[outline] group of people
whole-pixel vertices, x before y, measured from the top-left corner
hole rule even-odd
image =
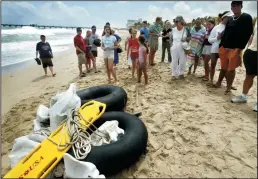
[[[232,103],[240,103],[247,102],[247,95],[253,83],[254,77],[257,76],[257,21],[254,28],[252,17],[248,14],[242,12],[243,5],[243,1],[232,1],[231,6],[232,14],[229,10],[219,14],[217,26],[214,18],[209,18],[203,25],[200,18],[197,18],[193,26],[189,28],[185,26],[185,19],[181,16],[177,16],[173,21],[174,29],[169,21],[165,21],[164,27],[162,29],[162,17],[157,17],[154,23],[148,29],[146,20],[143,22],[139,37],[137,37],[137,29],[129,28],[129,35],[125,40],[125,47],[124,49],[127,54],[128,64],[129,68],[132,68],[132,78],[135,78],[135,72],[137,72],[137,82],[140,83],[142,74],[144,75],[144,82],[148,85],[147,64],[154,66],[155,55],[159,46],[159,37],[162,37],[162,52],[161,63],[164,62],[166,49],[168,53],[168,61],[172,67],[172,80],[181,79],[185,77],[184,72],[188,67],[188,75],[192,74],[192,66],[194,75],[199,63],[203,58],[204,66],[204,72],[202,80],[207,82],[207,87],[220,88],[224,77],[227,83],[225,94],[230,93],[233,88],[233,83],[236,73],[235,69],[242,65],[242,55],[246,71],[246,77],[244,81],[243,90],[241,95],[232,99]],[[122,51],[120,45],[121,39],[110,26],[110,23],[106,23],[101,39],[96,33],[96,26],[92,26],[91,31],[88,30],[85,38],[81,37],[82,32],[81,28],[77,28],[77,34],[74,38],[74,44],[78,58],[79,76],[84,78],[85,74],[82,70],[82,64],[85,64],[87,73],[91,68],[91,62],[96,73],[98,72],[96,67],[97,47],[101,47],[103,51],[103,56],[107,73],[108,83],[111,83],[111,74],[117,85],[118,83],[115,66],[118,62],[118,53]],[[45,43],[43,40],[37,46],[36,58],[39,50],[44,70],[48,65],[54,77],[53,65],[50,59],[53,57],[50,45]],[[218,80],[214,83],[215,70],[218,58],[220,59],[221,67]],[[47,47],[51,50],[51,55],[46,58],[40,50]],[[101,43],[98,45],[94,42],[98,39]],[[257,103],[254,109],[257,112]],[[243,55],[242,54],[247,45],[248,45]]]

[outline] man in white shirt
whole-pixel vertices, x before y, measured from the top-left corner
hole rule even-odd
[[[257,67],[257,21],[256,21],[253,35],[252,35],[248,44],[249,45],[247,49],[244,54],[243,59],[246,70],[246,77],[244,81],[243,87],[243,91],[241,95],[232,99],[231,101],[234,103],[246,103],[247,101],[247,95],[249,91],[253,84],[254,77],[258,76],[257,75],[258,70]],[[257,112],[257,102],[253,110]]]

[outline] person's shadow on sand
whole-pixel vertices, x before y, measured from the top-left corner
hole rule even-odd
[[[46,78],[48,78],[48,76],[44,76],[46,75],[39,77],[38,77],[31,81],[33,82],[37,82]]]

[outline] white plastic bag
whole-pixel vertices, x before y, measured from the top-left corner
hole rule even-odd
[[[102,133],[108,134],[111,140],[110,142],[116,142],[118,139],[118,135],[120,134],[124,134],[124,130],[118,127],[118,121],[114,120],[112,121],[107,121],[98,128],[98,131],[93,132],[91,135],[91,144],[94,146],[100,146],[104,144],[110,144],[102,137],[100,137],[104,135]],[[101,132],[98,132],[99,131]]]
[[[100,174],[98,170],[94,164],[93,163],[80,161],[77,160],[69,154],[67,153],[65,153],[63,159],[64,157],[65,171],[65,177],[63,178],[105,178],[105,176]]]
[[[128,65],[132,65],[132,62],[130,57],[128,57]]]
[[[50,117],[50,131],[53,132],[67,117],[67,112],[72,109],[79,109],[81,105],[81,101],[79,97],[77,96],[76,91],[76,86],[74,83],[70,85],[69,89],[65,92],[57,94],[56,96],[51,99],[51,104],[53,104],[50,109],[49,111]]]
[[[12,169],[20,160],[21,160],[31,152],[39,143],[29,139],[29,136],[25,136],[15,139],[13,147],[11,152],[9,156],[8,155],[10,163]]]
[[[49,108],[45,107],[47,106],[41,105],[38,107],[37,114],[37,119],[39,122],[43,122],[43,123],[48,121],[49,119]]]

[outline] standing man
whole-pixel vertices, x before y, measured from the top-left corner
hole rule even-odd
[[[76,53],[78,57],[78,61],[79,75],[81,77],[85,77],[85,73],[82,72],[82,63],[83,65],[84,63],[87,70],[86,57],[85,59],[86,46],[85,42],[82,36],[81,37],[82,31],[82,29],[78,27],[77,30],[77,34],[74,38],[74,45],[76,49]]]
[[[172,31],[170,22],[168,21],[166,21],[165,26],[165,27],[162,32],[162,57],[161,62],[164,62],[165,55],[166,49],[168,53],[168,61],[170,64],[172,60],[171,55],[170,48],[171,46],[170,39],[169,35],[171,31]]]
[[[253,84],[254,77],[258,76],[257,75],[257,70],[258,72],[257,66],[258,62],[257,64],[257,21],[256,21],[254,29],[254,33],[250,39],[248,46],[249,45],[248,49],[245,52],[243,58],[244,63],[246,70],[246,77],[244,81],[242,94],[239,96],[232,99],[232,102],[235,103],[246,103],[248,98],[247,99],[247,95],[249,91]],[[253,110],[256,112],[257,112],[257,102]]]
[[[158,39],[161,35],[162,27],[161,28],[162,19],[161,17],[157,17],[156,20],[153,25],[150,26],[149,31],[149,45],[150,49],[149,60],[149,64],[152,66],[156,65],[155,64],[154,62],[155,54],[158,49]]]
[[[38,42],[36,46],[36,58],[38,58],[38,52],[40,55],[40,57],[45,74],[46,77],[47,75],[47,68],[48,66],[51,72],[53,77],[57,76],[56,75],[53,71],[53,62],[52,64],[53,55],[52,50],[49,43],[47,42],[46,41],[46,37],[43,35],[40,36],[41,42]]]
[[[219,34],[218,36],[218,40],[221,39],[221,42],[219,46],[219,55],[221,62],[221,69],[217,83],[213,86],[217,88],[221,86],[222,81],[225,76],[227,83],[227,88],[225,94],[231,93],[232,86],[235,76],[235,69],[240,66],[241,66],[242,62],[242,51],[246,46],[251,35],[252,35],[253,31],[252,17],[246,13],[242,13],[241,11],[243,7],[243,1],[232,1],[231,5],[231,9],[234,14],[232,18],[229,19],[226,25],[223,35]]]
[[[144,33],[145,43],[148,44],[149,34],[149,28],[147,26],[147,21],[143,21],[142,28],[141,27],[140,32]]]
[[[91,27],[92,33],[91,37],[93,40],[94,41],[98,39],[100,40],[99,36],[100,35],[96,34],[96,26],[94,25]],[[97,46],[93,43],[91,50],[92,53],[94,57],[94,61],[96,62],[96,59],[98,55]],[[98,70],[97,72],[99,72]]]

